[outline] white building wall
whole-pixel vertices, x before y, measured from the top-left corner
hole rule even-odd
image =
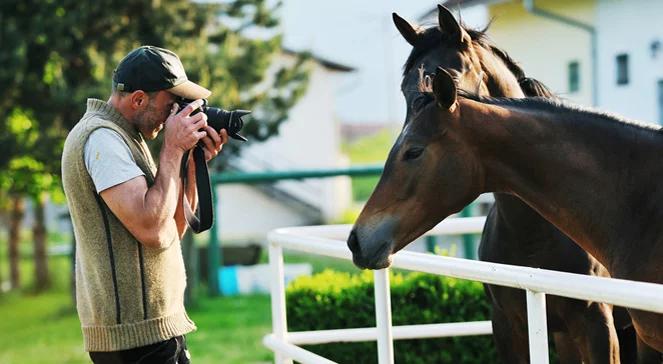
[[[237,243],[248,243],[263,242],[268,232],[273,229],[286,226],[308,225],[316,222],[311,217],[305,216],[295,209],[247,185],[235,184],[216,186],[218,199],[215,207],[215,219],[221,240]]]
[[[526,75],[537,79],[545,84],[556,94],[574,103],[592,105],[591,78],[590,36],[587,32],[552,20],[528,13],[525,9],[521,0],[511,0],[489,6],[489,16],[494,20],[488,31],[488,35],[498,47],[506,51],[524,70]],[[588,24],[594,24],[595,4],[593,0],[536,0],[536,7]],[[580,69],[580,89],[576,92],[570,92],[568,85],[568,63],[578,60]]]
[[[249,171],[324,169],[347,167],[349,163],[347,158],[341,154],[340,127],[335,117],[335,98],[336,86],[343,74],[314,63],[309,78],[309,86],[306,93],[294,107],[290,110],[288,120],[281,124],[279,135],[274,136],[263,143],[252,144],[243,150],[239,164],[243,171]],[[268,196],[260,188],[244,185],[222,185],[217,188],[220,198],[217,208],[218,221],[222,240],[242,241],[247,240],[263,240],[269,230],[278,227],[327,222],[336,218],[351,204],[351,186],[349,177],[336,177],[321,179],[309,179],[297,181],[283,181],[276,184],[279,189],[318,209],[320,214],[306,216],[306,212],[298,205]],[[289,62],[293,60],[285,55],[279,62]],[[275,66],[282,64],[276,61]]]
[[[652,54],[651,43],[657,41],[663,43],[663,0],[599,0],[597,10],[597,27],[599,38],[599,82],[601,91],[599,103],[601,108],[632,118],[654,123],[660,120],[657,82],[663,79],[663,44],[656,54]],[[616,81],[616,56],[623,53],[628,54],[629,60],[629,84],[619,86]]]
[[[335,94],[339,73],[330,71],[319,65],[314,67],[310,77],[309,88],[301,100],[290,112],[289,120],[282,125],[279,135],[274,137],[263,143],[255,145],[242,153],[249,159],[265,158],[272,163],[272,168],[280,170],[297,169],[324,169],[348,166],[348,160],[341,154],[340,126],[335,117]],[[326,220],[334,218],[348,207],[351,199],[349,178],[344,177],[329,179],[310,179],[303,182],[281,182],[280,186],[309,203],[320,208]]]

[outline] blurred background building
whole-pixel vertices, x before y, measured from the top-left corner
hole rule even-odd
[[[492,19],[488,34],[498,47],[507,51],[523,68],[528,76],[539,79],[560,96],[575,103],[594,106],[632,118],[648,122],[663,123],[663,29],[660,16],[663,12],[663,2],[654,0],[451,0],[446,2],[447,6],[462,13],[477,8],[485,8],[486,19]],[[429,19],[437,14],[437,10],[432,7],[422,18]]]
[[[242,150],[241,155],[230,162],[233,170],[244,172],[283,171],[292,170],[329,169],[349,166],[349,161],[341,150],[341,131],[336,109],[337,90],[344,77],[355,69],[351,67],[314,56],[311,61],[308,87],[306,93],[290,111],[288,118],[281,127],[279,134],[262,143],[255,143]],[[332,178],[250,185],[244,184],[233,184],[217,186],[217,192],[221,199],[217,205],[217,223],[221,225],[222,239],[236,243],[263,241],[269,231],[277,227],[316,224],[332,221],[351,205],[351,192],[350,179],[346,177]],[[273,69],[283,62],[293,62],[293,51],[286,50],[275,62]]]
[[[411,49],[392,25],[391,13],[395,12],[409,20],[424,26],[437,25],[436,2],[396,0],[380,2],[356,2],[345,0],[327,3],[286,0],[280,10],[284,49],[273,61],[275,66],[292,63],[297,52],[311,52],[310,75],[307,92],[291,110],[278,135],[263,143],[252,144],[230,163],[231,170],[245,172],[339,168],[358,163],[343,147],[386,131],[390,137],[378,139],[382,149],[374,163],[379,164],[385,159],[392,141],[403,122],[405,104],[400,93],[401,69]],[[489,23],[488,37],[522,66],[528,76],[539,79],[561,97],[582,105],[591,105],[643,121],[663,123],[663,24],[659,18],[663,11],[663,1],[651,0],[450,0],[445,3],[468,26],[481,29]],[[226,243],[262,242],[268,230],[281,226],[337,222],[344,213],[354,208],[351,181],[346,177],[249,185],[232,184],[218,187],[217,222],[220,227],[220,239]],[[68,231],[65,221],[57,218],[62,209],[49,206],[47,211],[49,230]],[[29,212],[24,225],[29,226],[33,223]],[[490,197],[484,197],[484,204],[490,204]]]

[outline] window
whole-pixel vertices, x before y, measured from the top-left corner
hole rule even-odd
[[[659,123],[663,125],[663,79],[658,81],[658,99],[659,119]]]
[[[570,93],[578,92],[580,88],[580,69],[578,61],[571,61],[568,65],[568,89]]]
[[[617,81],[617,85],[625,85],[629,83],[628,64],[628,54],[619,54],[616,58]]]

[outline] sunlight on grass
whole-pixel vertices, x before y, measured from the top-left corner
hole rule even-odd
[[[0,323],[1,338],[0,343],[0,363],[40,363],[89,363],[88,355],[83,351],[83,342],[77,315],[66,292],[51,292],[35,296],[15,294],[0,296],[0,311],[4,314]],[[195,308],[189,310],[189,314],[198,327],[197,331],[186,336],[195,363],[263,363],[272,361],[272,353],[262,345],[261,340],[264,335],[271,331],[270,301],[267,295],[237,297],[200,298]]]
[[[78,319],[69,290],[70,259],[67,255],[49,258],[54,286],[50,291],[37,295],[30,293],[32,266],[29,257],[22,257],[21,266],[27,288],[19,292],[0,294],[0,311],[2,315],[0,322],[0,364],[67,364],[90,363],[83,349],[83,340]],[[197,299],[194,307],[187,310],[198,327],[197,331],[186,336],[194,363],[198,364],[235,363],[239,364],[266,363],[273,361],[273,355],[261,342],[263,336],[271,331],[271,320],[270,299],[268,295],[259,295],[209,298],[203,294]],[[358,272],[351,262],[337,259],[305,254],[287,253],[284,260],[288,263],[311,262],[316,273],[328,268],[351,272]],[[202,287],[198,292],[207,292]],[[266,262],[266,255],[261,259]]]
[[[198,327],[198,331],[187,336],[193,362],[198,363],[265,363],[273,361],[272,352],[262,345],[262,337],[271,331],[270,297],[266,295],[211,298],[202,298],[196,308],[189,310],[190,315]]]
[[[67,292],[50,292],[38,295],[6,294],[0,297],[0,310],[3,314],[3,318],[0,322],[0,332],[2,336],[0,343],[0,363],[88,363],[87,355],[83,350],[83,343],[78,318],[72,306],[71,299]]]

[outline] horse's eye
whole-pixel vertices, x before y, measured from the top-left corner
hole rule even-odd
[[[422,108],[432,101],[434,99],[428,94],[421,94],[415,98],[412,103],[411,106],[413,110],[418,110]]]
[[[423,152],[425,148],[419,147],[413,147],[409,149],[404,153],[402,158],[404,161],[411,160],[418,158]]]

